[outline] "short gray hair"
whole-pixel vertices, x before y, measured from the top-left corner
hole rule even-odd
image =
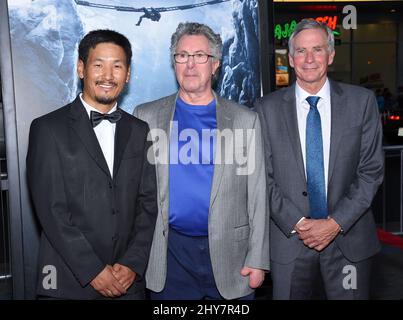
[[[180,23],[171,38],[171,44],[170,48],[171,58],[172,65],[175,66],[174,55],[176,52],[177,45],[179,41],[183,36],[188,35],[201,35],[205,36],[208,40],[211,53],[214,57],[216,59],[220,61],[222,56],[222,42],[220,34],[217,34],[209,27],[207,25],[194,22],[187,22],[183,23]]]
[[[289,52],[292,56],[293,55],[295,51],[294,44],[294,39],[301,31],[309,29],[318,29],[322,30],[327,36],[328,48],[329,53],[334,51],[334,37],[333,32],[326,24],[322,23],[319,22],[313,19],[302,19],[297,25],[290,37],[289,40],[288,44],[289,48]]]

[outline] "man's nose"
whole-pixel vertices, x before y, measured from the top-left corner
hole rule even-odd
[[[105,67],[103,70],[103,77],[106,79],[112,79],[113,77],[113,68],[111,67]]]
[[[314,57],[313,52],[309,51],[306,52],[305,60],[308,62],[312,62],[314,59]]]
[[[189,55],[188,57],[188,61],[186,62],[186,66],[189,68],[193,68],[195,65],[195,59],[194,61],[195,57],[193,55]]]

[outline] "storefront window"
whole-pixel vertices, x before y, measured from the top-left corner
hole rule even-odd
[[[396,57],[397,47],[396,38],[397,40],[396,24],[389,23],[387,24],[373,24],[359,25],[357,30],[353,31],[352,60],[353,69],[352,76],[352,83],[364,86],[372,90],[388,88],[392,93],[396,93],[396,71],[397,61]]]
[[[329,76],[334,80],[343,82],[348,83],[352,83],[351,74],[351,43],[344,43],[335,46],[336,53],[333,64],[329,68]]]

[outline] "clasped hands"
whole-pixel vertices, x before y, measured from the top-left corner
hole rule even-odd
[[[91,286],[101,294],[106,297],[114,298],[125,294],[134,281],[136,277],[136,273],[129,268],[123,265],[117,263],[112,266],[108,265],[90,282]]]
[[[304,219],[297,223],[294,229],[298,234],[300,239],[304,242],[305,245],[312,249],[319,251],[321,251],[329,245],[334,239],[341,230],[340,226],[332,217],[327,219]]]

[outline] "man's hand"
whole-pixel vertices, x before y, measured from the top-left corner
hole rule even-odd
[[[113,275],[113,270],[111,266],[107,265],[90,283],[93,288],[106,297],[117,297],[122,295],[126,293],[126,290]]]
[[[300,238],[304,243],[305,245],[318,251],[321,251],[328,246],[329,243],[332,242],[339,232],[340,232],[341,228],[334,219],[331,218],[327,219],[305,219],[299,223],[297,225],[295,228],[298,233]]]
[[[298,234],[299,232],[300,229],[298,228],[300,227],[305,223],[303,222],[307,219],[304,217],[303,216],[295,226],[292,232],[293,233],[297,232]]]
[[[115,263],[113,267],[113,274],[114,276],[124,288],[126,291],[131,286],[134,281],[136,277],[136,273],[129,268],[125,266],[118,263]]]
[[[264,271],[260,269],[258,269],[247,267],[243,267],[241,271],[240,272],[242,276],[249,276],[249,286],[253,289],[260,287],[263,283],[265,275]]]

